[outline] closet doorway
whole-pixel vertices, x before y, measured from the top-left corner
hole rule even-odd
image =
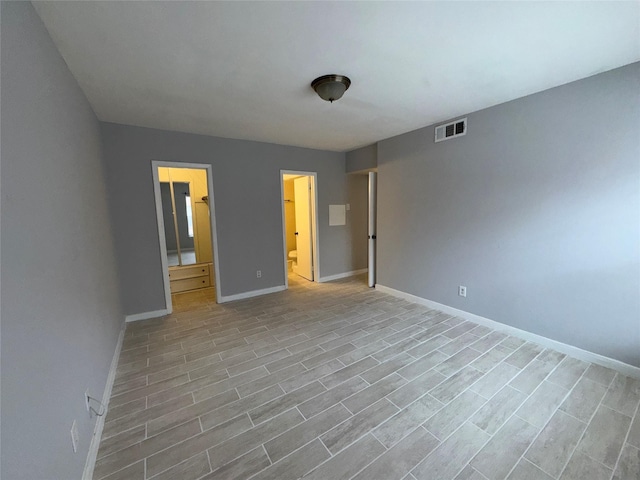
[[[215,212],[213,202],[213,187],[211,179],[211,167],[207,165],[170,162],[152,162],[158,227],[167,311],[172,312],[172,294],[199,291],[216,299],[220,298],[219,273],[217,266],[217,244],[215,230]]]
[[[285,261],[285,284],[288,288],[288,276],[290,272],[310,281],[316,281],[319,277],[318,271],[317,206],[316,172],[283,171],[281,173],[281,184],[283,208],[283,242]]]

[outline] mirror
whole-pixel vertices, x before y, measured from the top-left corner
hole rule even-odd
[[[188,265],[197,263],[194,247],[194,236],[192,207],[189,183],[177,182],[160,182],[165,230],[165,235],[169,266]]]
[[[206,171],[202,170],[181,168],[166,168],[160,167],[159,171],[162,208],[167,252],[168,266],[173,267],[212,262],[212,254]]]

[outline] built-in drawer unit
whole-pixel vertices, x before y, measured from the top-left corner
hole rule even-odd
[[[209,275],[209,268],[208,264],[198,264],[196,265],[190,265],[186,266],[174,267],[169,268],[169,277],[171,281],[200,276]]]
[[[202,288],[210,286],[209,278],[208,275],[203,277],[187,278],[177,280],[173,280],[170,282],[171,286],[171,292],[175,293]]]
[[[194,265],[173,267],[169,268],[170,287],[171,293],[176,293],[208,287],[212,285],[211,278],[211,264],[198,264]]]

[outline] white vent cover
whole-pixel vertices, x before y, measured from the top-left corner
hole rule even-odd
[[[467,118],[463,118],[443,125],[437,126],[435,129],[435,142],[438,142],[465,135],[467,131]]]

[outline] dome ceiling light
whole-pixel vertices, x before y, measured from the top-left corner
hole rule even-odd
[[[332,75],[326,75],[316,78],[311,84],[312,87],[321,98],[332,103],[332,102],[341,98],[346,90],[348,89],[351,83],[350,79],[343,75],[330,74]]]

